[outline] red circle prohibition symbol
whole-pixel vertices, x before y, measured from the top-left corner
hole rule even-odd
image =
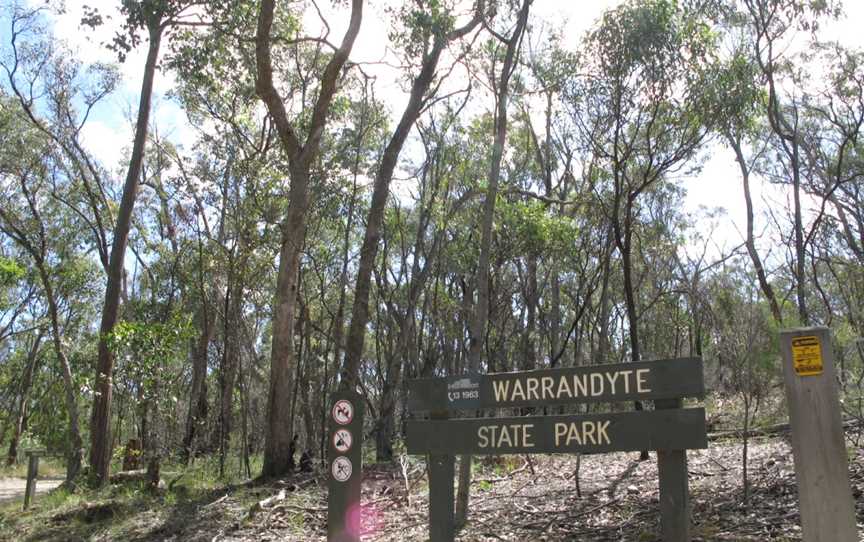
[[[336,402],[332,410],[332,416],[335,422],[340,425],[347,425],[353,420],[354,412],[353,406],[351,402],[343,399]]]
[[[353,439],[351,432],[347,429],[337,429],[333,435],[333,445],[335,450],[340,453],[345,453],[352,447]]]

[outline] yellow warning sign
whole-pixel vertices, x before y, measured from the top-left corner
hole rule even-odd
[[[792,338],[792,357],[794,369],[799,376],[809,376],[822,374],[823,370],[823,365],[820,340],[817,336],[804,336]]]

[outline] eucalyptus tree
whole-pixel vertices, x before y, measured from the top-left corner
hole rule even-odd
[[[222,473],[231,438],[235,387],[242,374],[241,361],[248,349],[248,329],[243,321],[245,293],[254,286],[264,290],[272,285],[266,280],[253,285],[251,269],[258,267],[254,253],[263,246],[271,250],[279,210],[285,201],[278,189],[278,167],[277,144],[271,120],[258,112],[255,88],[255,43],[247,37],[255,31],[256,10],[249,2],[231,2],[212,7],[212,25],[182,28],[175,34],[167,57],[169,68],[178,75],[176,92],[197,135],[196,145],[192,149],[166,148],[179,174],[173,181],[177,193],[186,195],[183,207],[189,211],[181,214],[192,237],[187,241],[194,245],[192,258],[187,261],[189,282],[195,285],[189,300],[198,332],[191,354],[192,367],[183,444],[183,456],[188,462],[205,436],[202,430],[207,426],[209,358],[218,356],[219,417],[216,432]],[[255,319],[262,320],[269,318],[267,311],[255,311]]]
[[[485,195],[480,226],[480,239],[476,283],[477,300],[469,322],[467,371],[473,375],[479,372],[489,311],[489,282],[492,229],[508,126],[508,110],[511,78],[518,66],[517,59],[528,22],[531,0],[523,0],[514,11],[515,18],[510,34],[505,36],[498,32],[484,19],[484,27],[492,34],[494,41],[491,50],[493,56],[490,73],[491,85],[495,100],[494,123],[494,134]],[[461,457],[460,464],[455,518],[456,526],[465,525],[468,509],[472,459],[470,455]],[[496,73],[500,62],[500,72]],[[498,57],[503,53],[503,58]]]
[[[664,0],[631,1],[604,14],[597,28],[590,32],[583,46],[581,74],[573,79],[567,91],[574,120],[580,132],[584,146],[596,157],[598,167],[608,169],[608,183],[598,184],[594,190],[603,213],[612,226],[612,239],[621,258],[624,295],[629,332],[630,357],[635,361],[641,359],[640,326],[634,275],[634,239],[640,215],[645,209],[642,200],[647,192],[664,183],[667,178],[691,165],[713,122],[713,105],[707,92],[710,57],[715,44],[706,24],[695,14]]]
[[[82,256],[76,253],[80,245],[77,239],[80,232],[68,215],[64,215],[65,208],[57,199],[50,196],[51,190],[57,190],[58,177],[62,177],[61,169],[53,161],[58,153],[50,139],[19,115],[17,121],[6,125],[8,135],[14,134],[4,144],[0,170],[0,192],[5,202],[0,212],[0,231],[19,247],[33,265],[47,310],[54,352],[63,378],[65,406],[69,419],[68,437],[66,453],[67,463],[66,483],[73,485],[80,469],[84,453],[78,401],[79,389],[69,357],[69,349],[65,335],[67,321],[63,313],[65,303],[75,295],[81,295],[88,290],[81,284],[70,284],[68,277],[75,277],[76,261]]]
[[[369,293],[371,285],[372,270],[376,257],[385,207],[388,198],[390,184],[402,149],[415,123],[423,110],[427,107],[446,78],[448,72],[438,73],[438,62],[450,43],[468,35],[478,26],[485,15],[485,1],[478,0],[470,19],[463,25],[457,27],[453,6],[436,2],[420,3],[415,7],[404,7],[398,15],[407,21],[406,28],[401,32],[409,64],[417,61],[410,57],[420,56],[419,70],[413,78],[408,102],[382,155],[373,186],[372,200],[366,223],[366,228],[358,266],[353,309],[340,385],[345,389],[355,389],[362,356],[367,324],[369,317]],[[465,56],[464,50],[456,56]],[[394,376],[398,383],[399,373]]]
[[[121,10],[124,21],[122,30],[115,36],[112,46],[122,60],[141,40],[139,32],[143,30],[147,35],[148,47],[131,155],[118,206],[110,203],[112,181],[99,162],[81,143],[81,134],[94,107],[115,88],[118,78],[116,70],[109,66],[99,64],[89,67],[86,81],[79,62],[71,60],[70,54],[48,44],[52,39],[40,19],[44,8],[26,9],[15,7],[12,15],[11,50],[2,63],[8,85],[30,123],[54,142],[63,157],[56,164],[64,170],[64,175],[80,183],[80,189],[65,194],[55,191],[51,194],[69,208],[90,232],[101,264],[108,278],[102,312],[100,344],[96,373],[96,394],[91,417],[90,446],[90,463],[94,480],[100,484],[107,482],[112,443],[110,435],[113,359],[106,341],[119,317],[124,271],[125,254],[145,149],[153,84],[163,34],[180,24],[186,24],[190,2],[169,0],[143,0],[123,3]],[[101,14],[90,9],[82,22],[91,27],[102,23]]]
[[[832,325],[834,313],[843,313],[843,303],[836,303],[823,286],[825,260],[864,263],[864,255],[857,240],[861,234],[854,235],[861,204],[860,192],[864,179],[861,150],[862,125],[864,121],[864,77],[862,73],[863,52],[846,49],[835,43],[815,44],[808,57],[824,72],[805,80],[807,92],[803,93],[801,101],[802,123],[806,128],[802,146],[802,187],[806,194],[818,202],[818,207],[804,237],[812,291],[819,302],[811,305],[811,316],[828,325]],[[841,289],[855,289],[856,282],[843,282],[836,284]]]
[[[196,24],[197,20],[189,20],[190,8],[198,3],[191,0],[140,0],[122,3],[121,13],[124,18],[123,29],[114,37],[114,47],[121,60],[141,41],[140,33],[146,33],[147,49],[132,147],[122,193],[114,222],[111,250],[107,267],[107,282],[100,326],[99,354],[96,369],[96,394],[91,414],[89,461],[95,483],[102,486],[108,481],[113,443],[110,430],[114,359],[107,341],[118,320],[126,249],[147,141],[153,88],[163,36],[172,29],[185,24]],[[92,13],[87,23],[95,25],[101,22],[97,13]]]
[[[700,314],[697,297],[687,295],[690,288],[698,289],[701,274],[711,267],[708,263],[697,263],[695,269],[682,268],[680,254],[686,251],[686,234],[697,229],[681,211],[683,195],[683,190],[672,184],[663,183],[646,192],[643,197],[644,212],[636,249],[638,257],[636,288],[639,293],[644,335],[642,344],[644,358],[649,359],[694,355],[696,327]],[[724,261],[721,254],[718,261]]]
[[[834,43],[815,46],[814,58],[825,73],[809,83],[815,88],[803,96],[802,104],[807,130],[803,145],[802,175],[804,191],[819,204],[805,237],[806,253],[808,260],[808,280],[815,302],[809,306],[811,317],[836,330],[838,341],[838,361],[842,371],[841,382],[844,388],[851,383],[860,389],[860,380],[850,377],[855,373],[847,359],[849,353],[856,353],[859,360],[864,358],[864,346],[859,339],[864,333],[864,311],[861,270],[864,257],[862,250],[862,174],[862,158],[861,127],[864,120],[864,81],[861,74],[862,52],[845,49]]]
[[[260,259],[274,249],[275,216],[282,200],[277,195],[271,200],[261,196],[271,193],[276,177],[264,159],[270,135],[260,132],[260,122],[247,110],[237,111],[211,95],[204,99],[212,114],[206,114],[206,122],[212,126],[196,147],[192,157],[170,145],[154,154],[167,153],[178,174],[164,181],[173,192],[172,205],[159,204],[160,222],[170,222],[173,214],[177,224],[183,225],[185,233],[181,239],[182,280],[187,282],[189,298],[182,301],[196,314],[197,337],[192,360],[192,374],[183,448],[185,458],[190,460],[195,438],[206,418],[206,379],[211,342],[215,342],[215,372],[218,388],[218,418],[213,441],[220,451],[220,475],[224,475],[225,460],[230,450],[234,422],[235,398],[244,359],[248,359],[245,341],[257,342],[258,337],[249,337],[246,332],[247,296],[252,289],[272,287],[270,280],[253,281],[254,273],[262,267]],[[266,311],[253,313],[249,318],[264,319],[269,316]],[[198,116],[203,105],[190,103]],[[266,265],[262,278],[270,276]],[[253,86],[245,87],[251,93]]]
[[[416,63],[419,56],[419,68],[412,81],[408,102],[383,152],[375,177],[370,208],[367,216],[365,232],[358,265],[350,329],[348,334],[340,385],[344,389],[355,389],[360,366],[363,357],[366,328],[369,318],[369,295],[372,279],[372,272],[378,250],[382,224],[390,186],[403,147],[417,119],[436,97],[449,72],[438,73],[438,65],[442,55],[450,44],[468,35],[479,25],[485,9],[485,2],[479,0],[469,20],[461,26],[457,26],[453,7],[435,2],[402,8],[398,16],[407,21],[405,29],[398,32],[398,38],[405,43],[406,62],[410,65]],[[379,428],[378,457],[382,460],[392,459],[391,439],[393,422],[394,390],[399,384],[404,360],[400,358],[387,373],[382,402],[381,423]],[[414,268],[408,310],[412,310],[419,297],[419,268]],[[413,315],[406,314],[400,318],[404,332],[412,333],[406,326],[408,320],[413,320]],[[464,48],[455,55],[464,56],[468,50]],[[418,231],[418,239],[423,238],[424,232]],[[428,224],[428,218],[422,224]]]
[[[564,84],[574,64],[574,57],[560,46],[560,34],[541,28],[540,32],[531,32],[543,36],[539,47],[532,47],[529,34],[529,53],[525,62],[529,69],[531,82],[525,85],[537,87],[526,91],[527,96],[522,103],[523,120],[528,138],[525,148],[532,158],[530,167],[526,168],[530,173],[524,196],[542,201],[545,210],[560,215],[567,215],[567,201],[575,187],[573,172],[573,155],[567,143],[569,126],[563,126],[560,102]],[[548,300],[547,316],[540,314],[540,319],[546,324],[549,348],[546,357],[555,365],[560,360],[562,332],[561,289],[561,269],[558,258],[552,257],[546,258],[549,271],[549,296],[541,295],[537,287],[538,257],[544,252],[542,247],[535,247],[530,253],[526,263],[529,286],[525,293],[528,311],[524,350],[526,363],[533,362],[535,358],[535,345],[532,336],[535,325],[536,312],[543,309],[539,306],[542,299]],[[532,119],[531,94],[543,99],[543,119],[542,130],[535,127]]]
[[[175,430],[176,410],[186,403],[176,399],[186,396],[179,388],[186,367],[177,360],[188,351],[177,346],[193,326],[180,315],[187,312],[195,315],[194,322],[201,326],[195,343],[189,339],[194,374],[195,362],[203,358],[206,365],[209,343],[216,331],[216,301],[209,302],[223,284],[221,245],[202,234],[202,222],[209,228],[210,219],[220,222],[213,225],[221,230],[227,213],[211,208],[204,209],[204,199],[217,205],[228,198],[217,198],[218,189],[228,183],[229,176],[222,176],[220,160],[196,162],[181,155],[182,150],[167,141],[154,129],[149,138],[148,151],[142,166],[141,186],[148,188],[139,195],[132,221],[134,227],[130,234],[129,245],[135,261],[131,274],[126,280],[128,290],[123,319],[109,337],[109,344],[116,359],[115,400],[116,439],[122,442],[123,422],[137,427],[139,443],[149,460],[157,460],[174,447],[174,441],[167,436],[184,433],[183,452],[187,458],[191,455],[185,438],[190,432]],[[202,406],[201,395],[195,393],[189,402],[195,415],[206,409],[206,396]],[[204,422],[198,417],[192,427],[193,432]],[[174,396],[175,404],[165,403],[164,398]],[[171,335],[172,329],[180,333],[180,338]],[[205,257],[203,243],[209,246]],[[202,347],[201,335],[207,338]]]
[[[520,248],[512,247],[525,259],[523,295],[525,302],[525,322],[522,369],[530,369],[547,361],[552,367],[578,360],[591,351],[593,357],[592,326],[588,323],[593,311],[593,296],[600,284],[603,257],[597,262],[594,248],[607,245],[595,237],[597,228],[606,229],[589,210],[590,192],[596,169],[591,156],[577,146],[575,128],[562,99],[567,83],[578,66],[576,56],[563,48],[558,33],[542,27],[529,33],[528,52],[524,61],[528,69],[520,81],[525,86],[521,101],[520,127],[513,135],[514,158],[513,181],[506,192],[513,205],[522,200],[514,209],[519,213],[516,223],[518,234],[512,237]],[[529,36],[540,36],[540,44],[534,45]],[[611,251],[601,249],[607,260]]]
[[[340,75],[352,49],[361,24],[363,7],[363,0],[352,0],[350,20],[342,41],[327,61],[318,79],[317,97],[309,109],[304,111],[309,118],[301,123],[307,134],[305,138],[299,133],[300,123],[290,120],[283,93],[275,86],[272,56],[273,40],[271,33],[274,24],[275,0],[263,0],[260,6],[256,36],[256,92],[265,104],[274,123],[284,153],[287,159],[290,182],[288,207],[281,225],[282,234],[276,290],[273,310],[270,387],[268,397],[268,419],[266,431],[263,476],[276,476],[285,472],[289,467],[289,455],[293,453],[290,409],[284,398],[291,395],[293,386],[292,368],[295,364],[294,331],[301,254],[307,221],[310,189],[310,169],[317,158]]]
[[[816,55],[819,63],[826,67],[826,73],[822,80],[826,82],[806,105],[817,126],[810,134],[807,148],[808,192],[820,195],[832,205],[836,213],[843,239],[849,250],[860,263],[864,263],[864,195],[862,191],[864,148],[861,138],[864,119],[864,52],[845,49],[834,42],[820,47]]]
[[[107,272],[109,268],[107,233],[111,223],[105,175],[98,163],[85,149],[81,140],[82,131],[93,108],[112,92],[117,82],[117,72],[107,65],[82,66],[72,59],[70,52],[52,44],[53,36],[46,30],[43,7],[28,9],[16,5],[11,8],[9,49],[0,61],[5,75],[5,83],[20,112],[17,116],[44,138],[54,147],[50,175],[41,181],[40,190],[68,208],[72,214],[86,226],[102,267]],[[79,471],[83,449],[77,412],[77,391],[69,388],[66,395],[67,406],[70,410],[70,449],[68,453],[67,476],[70,482]],[[46,258],[44,245],[25,236],[23,231],[15,235],[19,243],[26,243],[32,247],[26,251],[41,262]],[[67,387],[73,385],[67,357],[56,337],[55,348]],[[34,213],[38,211],[42,202],[28,195],[28,206]],[[59,319],[52,318],[52,331],[55,336],[60,333]],[[48,298],[54,298],[52,285],[46,286],[42,280]],[[70,180],[63,190],[58,189],[57,179]],[[19,174],[23,183],[29,179]]]
[[[461,146],[453,144],[460,136],[461,127],[458,116],[471,97],[452,97],[439,103],[428,112],[427,119],[418,123],[418,133],[424,148],[423,159],[416,167],[417,192],[413,207],[403,210],[397,205],[389,225],[393,258],[385,257],[382,263],[384,267],[376,276],[377,296],[387,309],[386,315],[396,326],[396,338],[392,349],[395,354],[388,358],[381,372],[381,389],[376,430],[376,460],[389,462],[393,457],[392,441],[395,433],[395,412],[403,371],[417,377],[419,371],[411,363],[420,358],[423,335],[423,322],[427,317],[426,311],[421,309],[420,304],[424,297],[428,297],[427,286],[436,266],[440,265],[442,247],[451,220],[475,194],[469,190],[457,196],[457,185],[461,180],[458,175],[466,171],[460,166],[473,158],[460,156]],[[383,324],[379,316],[379,328]]]
[[[598,167],[608,169],[608,182],[596,185],[594,190],[600,209],[611,226],[611,238],[620,256],[629,343],[630,359],[641,360],[643,346],[640,336],[640,307],[638,301],[638,280],[633,250],[638,250],[640,219],[646,212],[645,199],[649,192],[661,190],[668,176],[685,169],[697,153],[713,122],[713,106],[708,91],[710,58],[715,44],[706,24],[698,13],[664,0],[630,1],[604,14],[597,27],[590,31],[584,43],[581,60],[582,72],[569,84],[568,95],[574,120],[586,149],[595,156]],[[636,402],[636,409],[641,411],[642,403]],[[640,458],[647,459],[648,453],[643,451]]]
[[[350,303],[349,272],[355,266],[356,250],[361,243],[363,232],[357,226],[368,207],[366,199],[361,197],[364,189],[363,178],[374,178],[376,167],[389,134],[387,105],[376,95],[375,80],[361,73],[360,77],[346,82],[348,98],[347,107],[340,112],[338,123],[341,127],[327,143],[326,158],[319,174],[328,181],[317,186],[313,217],[312,239],[307,243],[305,255],[311,265],[307,277],[315,276],[313,288],[311,278],[305,286],[313,320],[305,329],[321,328],[315,332],[324,335],[323,341],[309,341],[314,347],[303,350],[308,359],[303,363],[308,377],[298,388],[313,401],[304,410],[304,419],[310,409],[319,412],[318,420],[307,424],[319,430],[319,454],[324,461],[326,452],[326,404],[333,382],[337,381],[345,348],[345,327],[346,309]],[[316,448],[307,443],[307,452]],[[318,364],[314,360],[323,360],[323,367]]]
[[[86,227],[90,241],[101,265],[107,272],[109,256],[107,234],[112,222],[109,206],[109,179],[97,160],[84,146],[82,133],[92,112],[118,85],[117,69],[105,64],[84,65],[73,59],[73,52],[54,42],[54,37],[46,27],[46,6],[27,9],[16,4],[11,9],[8,49],[4,49],[0,64],[6,77],[4,82],[10,98],[4,101],[4,109],[11,112],[17,110],[33,128],[51,140],[60,152],[54,164],[63,169],[64,177],[73,181],[65,192],[52,191],[51,195],[67,207]]]
[[[747,55],[746,44],[736,43],[732,53],[721,70],[722,75],[716,88],[725,101],[726,109],[718,118],[718,131],[734,153],[736,163],[740,171],[745,203],[745,246],[754,269],[762,293],[768,301],[774,320],[780,324],[784,320],[780,302],[766,270],[766,266],[756,244],[755,225],[755,215],[751,185],[751,177],[767,149],[760,135],[765,128],[759,114],[760,109],[765,97],[760,88],[760,78],[756,66]],[[752,148],[751,156],[747,156],[747,148]]]
[[[806,271],[806,237],[802,207],[804,152],[806,124],[799,97],[803,92],[801,77],[806,69],[795,61],[796,52],[792,44],[803,32],[813,38],[823,19],[838,15],[839,5],[834,2],[805,2],[798,0],[741,0],[741,9],[751,42],[751,56],[762,75],[767,93],[764,109],[778,152],[774,171],[769,171],[778,181],[791,183],[793,204],[792,215],[792,268],[798,321],[804,325],[809,324],[811,315],[808,309]]]

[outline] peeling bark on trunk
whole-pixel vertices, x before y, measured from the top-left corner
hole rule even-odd
[[[192,349],[192,380],[189,398],[189,406],[183,443],[183,451],[184,459],[187,465],[194,455],[194,442],[196,437],[206,420],[208,410],[206,380],[206,376],[208,365],[208,355],[209,345],[213,338],[215,327],[206,303],[202,302],[199,308],[199,318],[201,322],[201,331]]]

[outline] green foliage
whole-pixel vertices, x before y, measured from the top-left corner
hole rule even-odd
[[[118,323],[108,338],[109,347],[118,358],[117,371],[122,377],[138,383],[142,386],[143,399],[167,402],[176,402],[176,396],[165,396],[166,386],[176,365],[185,359],[188,342],[194,335],[191,319],[188,315],[173,314],[167,322],[148,322],[126,321]]]
[[[758,405],[766,396],[766,392],[779,375],[779,329],[771,317],[767,303],[757,298],[751,277],[747,273],[730,271],[714,278],[711,293],[712,304],[713,332],[709,349],[718,362],[723,364],[724,377],[720,390],[739,394],[744,400]]]
[[[455,18],[452,14],[453,9],[452,2],[448,0],[422,0],[417,2],[405,3],[396,8],[390,7],[386,8],[395,23],[388,36],[392,42],[402,47],[406,58],[415,60],[421,58],[430,48],[429,38],[441,39],[454,28]]]
[[[574,246],[574,241],[579,233],[573,220],[552,211],[549,206],[537,201],[525,202],[515,202],[499,201],[496,207],[499,216],[498,223],[500,234],[506,238],[511,249],[516,254],[546,255],[550,257],[563,256]]]
[[[717,363],[724,409],[755,397],[777,377],[776,326],[758,295],[746,259],[716,260],[706,233],[704,255],[686,261],[698,223],[683,213],[685,178],[700,168],[706,134],[734,132],[748,144],[765,142],[767,92],[742,12],[726,17],[732,3],[628,0],[606,13],[576,51],[567,50],[560,34],[531,19],[536,33],[527,35],[510,90],[513,105],[495,216],[488,329],[482,343],[490,370],[513,370],[525,362],[567,365],[628,358],[627,331],[641,325],[643,351],[658,357],[702,353],[708,363]],[[129,244],[122,319],[108,340],[116,359],[114,419],[124,440],[133,433],[165,435],[166,471],[180,445],[189,408],[190,360],[205,360],[204,414],[196,431],[196,457],[177,486],[190,490],[215,487],[220,463],[209,442],[218,431],[226,361],[238,364],[231,413],[243,412],[230,430],[225,469],[230,480],[246,478],[238,459],[246,444],[257,472],[266,415],[274,288],[288,202],[287,165],[269,117],[256,94],[255,35],[259,4],[236,0],[214,3],[177,17],[204,25],[175,26],[164,19],[192,2],[144,0],[122,2],[123,30],[113,46],[122,58],[158,19],[172,28],[161,69],[177,76],[172,92],[196,131],[196,139],[170,142],[156,131],[148,145]],[[467,51],[449,45],[433,88],[449,71],[474,77],[467,97],[445,82],[428,103],[399,163],[380,243],[361,378],[372,412],[378,411],[384,385],[402,386],[391,378],[397,363],[406,377],[462,372],[470,339],[466,330],[477,296],[479,227],[495,128],[488,76],[500,67],[504,48],[487,30],[512,24],[516,3],[487,5],[486,25]],[[92,239],[109,231],[117,210],[117,185],[84,151],[74,151],[84,110],[115,89],[120,78],[114,65],[83,66],[44,33],[22,45],[21,89],[33,78],[35,116],[57,140],[32,125],[15,97],[0,95],[0,196],[3,211],[34,241],[44,225],[45,263],[58,303],[75,390],[90,390],[103,277]],[[369,207],[369,186],[391,127],[392,83],[374,78],[353,54],[339,80],[320,154],[311,167],[311,199],[305,231],[286,232],[303,243],[298,303],[296,394],[288,397],[304,447],[320,436],[324,394],[334,387],[344,334],[352,304],[354,275]],[[862,147],[855,123],[863,56],[826,45],[810,49],[802,58],[825,68],[809,75],[792,60],[776,67],[794,83],[819,83],[824,96],[805,94],[798,103],[808,191],[821,202],[828,171],[848,179],[834,190],[808,246],[815,263],[807,273],[824,298],[818,317],[833,324],[851,380],[864,375],[858,349],[864,319],[861,262],[855,244],[860,237]],[[301,141],[320,85],[320,70],[334,51],[312,32],[315,5],[280,2],[273,29],[274,79]],[[400,64],[394,78],[405,84],[433,43],[471,15],[471,6],[447,0],[422,0],[391,6],[388,33]],[[6,236],[0,238],[0,317],[23,305],[15,330],[45,326],[45,301],[29,258]],[[30,399],[29,437],[50,449],[63,449],[67,414],[56,354],[43,346]],[[11,405],[35,330],[0,342],[0,385],[5,405]],[[611,220],[627,214],[635,311],[631,329],[625,299],[623,256]],[[829,9],[828,3],[782,0],[778,24]],[[780,250],[766,264],[769,280],[780,293],[794,287]],[[25,169],[40,220],[31,215],[17,174]],[[756,170],[783,178],[782,164],[767,155]],[[785,323],[795,323],[794,305],[788,300],[782,307]],[[840,155],[840,128],[856,135]],[[103,24],[99,12],[88,11],[88,25]],[[167,495],[166,503],[183,502],[179,492]],[[82,413],[93,396],[80,394]],[[849,115],[832,119],[830,106]],[[488,470],[504,475],[512,465]]]
[[[117,55],[119,61],[124,62],[129,53],[142,43],[142,31],[146,33],[152,43],[154,38],[162,34],[165,29],[177,25],[187,8],[197,3],[190,0],[125,0],[121,3],[120,10],[123,20],[121,27],[106,46]],[[98,8],[85,5],[81,25],[94,29],[104,24],[105,20]]]
[[[589,34],[589,42],[598,48],[596,59],[611,70],[615,75],[624,74],[632,70],[647,67],[646,74],[649,80],[662,81],[665,77],[662,68],[672,66],[680,42],[675,31],[677,6],[675,2],[667,0],[629,1],[617,8],[604,12],[600,25]]]
[[[254,36],[258,7],[255,3],[232,1],[212,5],[213,15],[221,23],[204,31],[199,28],[178,28],[170,44],[170,50],[166,55],[166,63],[178,76],[178,85],[174,92],[181,100],[193,123],[197,124],[212,114],[226,114],[225,118],[245,126],[255,122],[249,109],[238,107],[241,102],[255,102],[254,57],[254,45],[251,41],[238,43],[230,36],[239,35]],[[280,33],[291,35],[298,31],[298,22],[290,10],[278,10],[274,24]]]
[[[12,259],[0,256],[0,286],[5,287],[13,286],[25,277],[25,270],[19,263]]]

